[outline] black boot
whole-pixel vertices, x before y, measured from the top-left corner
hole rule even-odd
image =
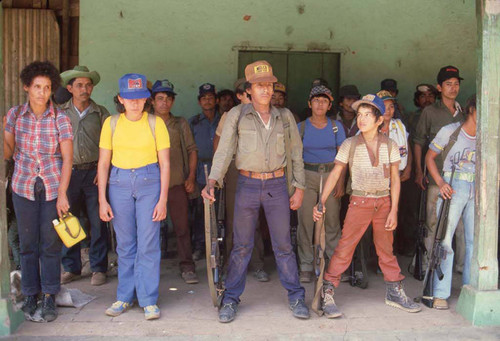
[[[310,315],[308,307],[304,304],[304,299],[298,299],[290,303],[290,308],[293,312],[293,316],[300,319],[309,319]]]
[[[227,303],[223,304],[219,311],[219,322],[224,323],[228,323],[234,320],[236,315],[238,304],[233,302],[229,303]]]
[[[23,303],[22,308],[21,308],[24,313],[28,315],[33,316],[37,308],[37,295],[32,295],[30,296],[26,296],[24,299]]]
[[[42,306],[41,317],[48,322],[50,322],[56,319],[58,315],[57,312],[55,301],[55,295],[48,294],[44,294],[42,300]]]

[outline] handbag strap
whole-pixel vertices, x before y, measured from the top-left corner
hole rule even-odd
[[[79,228],[78,232],[75,237],[73,234],[72,234],[70,229],[66,222],[65,218],[71,216],[70,214],[67,214],[62,217],[62,220],[64,224],[66,233],[72,238],[75,239],[80,235],[82,228],[80,224],[79,223]]]

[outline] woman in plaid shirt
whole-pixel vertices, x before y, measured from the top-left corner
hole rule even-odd
[[[41,308],[41,317],[46,321],[53,321],[58,317],[55,305],[55,296],[60,289],[61,242],[52,224],[52,220],[68,212],[69,205],[66,193],[70,179],[73,155],[72,140],[72,130],[69,118],[63,112],[56,108],[50,99],[53,89],[57,89],[60,83],[59,71],[49,62],[36,61],[25,67],[19,75],[28,98],[25,104],[11,108],[4,119],[4,157],[8,159],[14,157],[15,166],[12,180],[13,202],[19,228],[19,233],[22,279],[22,292],[25,297],[22,308],[28,320],[32,320],[37,307],[38,295],[42,293]]]

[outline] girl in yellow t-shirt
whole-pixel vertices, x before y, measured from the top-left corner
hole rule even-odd
[[[160,311],[157,305],[159,282],[161,253],[159,239],[160,221],[166,218],[170,169],[169,152],[169,137],[167,129],[162,119],[148,114],[143,108],[150,94],[146,86],[146,77],[139,74],[127,74],[120,78],[118,99],[125,112],[110,117],[104,122],[100,139],[100,152],[98,166],[99,211],[102,221],[112,221],[116,233],[119,268],[118,273],[117,301],[106,310],[106,315],[117,316],[129,309],[132,305],[135,298],[144,309],[146,320],[160,318]],[[109,204],[105,195],[109,179]]]

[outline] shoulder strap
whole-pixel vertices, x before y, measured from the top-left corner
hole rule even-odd
[[[457,141],[459,135],[463,125],[463,123],[461,123],[457,128],[450,136],[449,142],[446,146],[441,154],[442,155],[442,159],[443,161],[446,160],[447,157],[452,148]]]
[[[116,115],[111,115],[110,118],[111,136],[112,139],[116,128],[119,117],[122,114],[114,114]]]
[[[355,150],[358,143],[359,135],[354,135],[352,138],[350,147],[349,152],[349,161],[348,159],[349,165],[349,170],[351,170],[353,162]]]
[[[336,137],[338,130],[338,128],[334,119],[330,118],[329,119],[332,125],[332,129],[334,133],[335,137]]]
[[[174,119],[174,121],[176,129],[178,129],[180,137],[181,150],[183,159],[183,169],[185,178],[187,178],[189,174],[189,157],[186,145],[185,137],[181,121],[180,119],[172,115],[171,119]]]
[[[303,141],[305,132],[305,129],[306,121],[308,119],[304,120],[301,125],[299,133],[302,141]]]

